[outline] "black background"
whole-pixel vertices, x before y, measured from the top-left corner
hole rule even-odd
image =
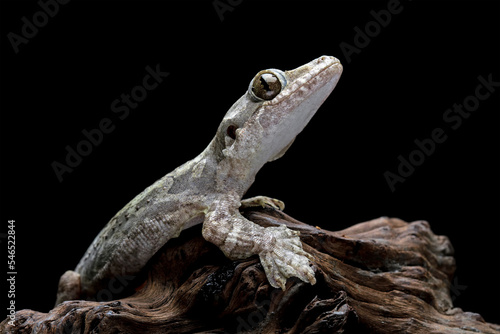
[[[474,93],[480,76],[500,81],[499,61],[499,2],[440,2],[400,1],[401,13],[392,15],[390,23],[349,59],[341,49],[341,42],[355,46],[355,26],[364,31],[366,24],[375,20],[370,12],[386,9],[389,1],[243,1],[219,17],[211,1],[82,2],[74,0],[60,7],[58,13],[15,53],[7,35],[12,32],[20,35],[24,16],[30,20],[41,8],[35,1],[2,1],[1,6],[1,233],[6,233],[7,219],[16,219],[16,307],[47,311],[52,307],[60,274],[74,267],[95,236],[113,215],[144,188],[179,165],[197,155],[208,144],[225,112],[244,92],[255,73],[266,68],[292,69],[324,54],[339,57],[345,70],[337,87],[283,159],[264,166],[247,196],[260,194],[279,198],[287,204],[286,212],[298,219],[333,231],[382,216],[398,217],[406,221],[427,220],[436,234],[448,236],[454,246],[457,265],[455,281],[461,288],[453,295],[455,305],[467,311],[480,313],[487,321],[499,323],[500,282],[498,278],[500,225],[499,88],[454,131],[443,119],[445,111]],[[55,161],[64,162],[66,145],[74,147],[84,138],[81,131],[96,128],[102,119],[111,118],[116,128],[60,183],[50,165]],[[413,140],[429,138],[433,128],[444,128],[447,138],[393,193],[384,178],[384,171],[397,172],[399,154],[406,158],[417,148]],[[111,110],[110,103],[142,82],[147,66],[156,67],[171,74],[122,121]],[[2,237],[2,269],[6,273],[7,255]],[[3,301],[8,293],[5,287],[0,293]]]

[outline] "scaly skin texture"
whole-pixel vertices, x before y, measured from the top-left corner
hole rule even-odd
[[[284,72],[273,69],[259,72],[252,81],[247,92],[232,106],[223,119],[213,140],[200,155],[171,172],[143,191],[114,216],[94,240],[74,271],[67,271],[60,280],[56,304],[71,299],[91,298],[113,277],[138,274],[149,260],[168,240],[176,237],[185,229],[203,222],[202,232],[204,239],[218,246],[229,259],[242,259],[255,255],[259,256],[270,284],[274,287],[284,289],[287,278],[295,277],[312,284],[316,282],[310,261],[311,256],[304,251],[297,232],[291,230],[284,226],[264,228],[244,218],[239,211],[240,206],[264,205],[283,210],[283,202],[262,196],[242,201],[243,196],[254,181],[256,174],[265,163],[281,157],[312,117],[334,88],[342,72],[342,67],[335,57],[323,56],[293,70]]]

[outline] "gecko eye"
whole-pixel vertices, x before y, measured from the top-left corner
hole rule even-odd
[[[253,82],[252,88],[252,92],[258,97],[264,100],[269,100],[273,99],[277,95],[278,95],[281,90],[281,84],[278,78],[274,74],[270,73],[262,73],[255,78]]]
[[[286,80],[282,71],[276,70],[265,70],[258,73],[251,82],[249,88],[249,92],[252,98],[256,101],[263,101],[270,100],[277,96],[282,90],[286,84]]]
[[[236,139],[236,133],[237,127],[234,125],[230,125],[227,129],[227,131],[226,132],[229,137],[234,140]]]

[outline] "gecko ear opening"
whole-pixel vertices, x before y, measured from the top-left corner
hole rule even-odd
[[[235,140],[236,138],[236,131],[238,128],[238,127],[234,125],[229,125],[226,131],[226,133],[231,139]]]

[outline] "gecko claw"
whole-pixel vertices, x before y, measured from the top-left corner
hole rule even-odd
[[[314,285],[316,282],[314,272],[310,265],[312,256],[303,250],[301,242],[297,232],[289,229],[283,225],[279,227],[270,227],[266,228],[266,241],[262,251],[259,254],[260,259],[267,277],[271,286],[285,290],[286,280],[290,277],[297,277],[303,281]]]

